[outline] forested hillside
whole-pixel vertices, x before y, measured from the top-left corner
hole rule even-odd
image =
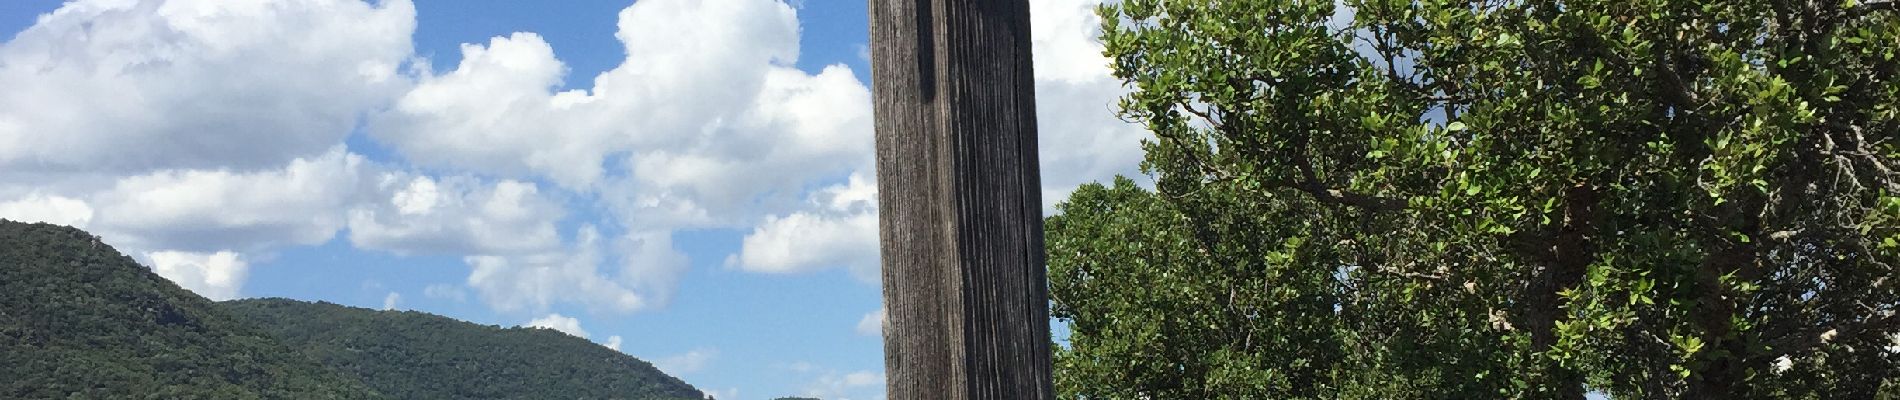
[[[282,299],[241,300],[217,304],[181,288],[79,229],[45,224],[27,224],[0,220],[0,378],[0,398],[305,399],[473,399],[477,398],[566,399],[705,399],[702,392],[638,359],[554,330],[484,326],[419,312],[388,312]]]
[[[333,369],[358,378],[379,392],[406,399],[525,398],[535,399],[704,399],[704,393],[636,358],[554,330],[484,326],[425,313],[409,311],[383,311],[282,299],[250,299],[219,303],[234,316],[271,332],[284,342]]]
[[[0,221],[0,378],[0,398],[237,399],[259,398],[358,399],[381,397],[357,382],[328,370],[273,340],[267,333],[247,327],[222,312],[214,303],[176,286],[83,231],[68,227]]]

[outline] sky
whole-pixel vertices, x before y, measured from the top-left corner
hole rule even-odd
[[[872,128],[865,9],[863,0],[254,0],[8,0],[0,3],[0,218],[80,226],[185,288],[213,299],[284,297],[379,309],[423,311],[488,325],[554,328],[646,360],[721,399],[762,399],[797,395],[839,399],[883,399]],[[1093,0],[1031,0],[1045,213],[1079,184],[1137,173],[1143,130],[1116,119],[1112,107],[1125,90],[1101,54]]]

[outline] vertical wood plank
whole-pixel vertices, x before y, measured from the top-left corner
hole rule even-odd
[[[883,291],[888,317],[885,346],[889,399],[1052,399],[1049,324],[1042,227],[1028,5],[1025,0],[869,0],[879,186]]]

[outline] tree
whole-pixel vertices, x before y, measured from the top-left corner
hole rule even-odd
[[[1138,89],[1121,103],[1124,115],[1155,132],[1143,168],[1156,176],[1156,200],[1181,216],[1167,228],[1196,239],[1177,249],[1195,256],[1114,252],[1119,244],[1050,220],[1052,288],[1085,287],[1055,268],[1209,271],[1188,281],[1219,281],[1271,271],[1250,292],[1285,286],[1334,302],[1337,331],[1297,343],[1338,348],[1338,362],[1316,383],[1346,397],[1432,398],[1463,396],[1578,399],[1589,386],[1621,398],[1870,398],[1900,367],[1894,336],[1900,329],[1900,278],[1900,127],[1900,22],[1895,3],[1647,0],[1530,2],[1370,1],[1127,1],[1103,7],[1105,42],[1118,76]],[[1087,367],[1158,362],[1087,347],[1121,333],[1085,330],[1087,297],[1116,295],[1085,290],[1055,296],[1059,314],[1076,324],[1062,379],[1079,378]],[[1248,325],[1272,335],[1298,329],[1277,315],[1252,313],[1209,329]],[[1067,386],[1076,397],[1101,397],[1135,382],[1098,379]],[[1083,190],[1062,211],[1120,210],[1133,203],[1102,202]],[[1176,357],[1199,388],[1216,378],[1193,372],[1229,356]],[[1296,239],[1285,265],[1273,268],[1247,257]],[[1230,228],[1248,231],[1211,242],[1203,232]],[[1231,224],[1234,214],[1265,217],[1253,228]],[[1148,226],[1153,219],[1123,218],[1099,224]],[[1259,362],[1242,371],[1292,368]],[[1133,308],[1152,299],[1128,295]]]
[[[276,298],[230,300],[216,304],[221,311],[266,333],[289,348],[394,399],[428,399],[531,398],[542,399],[705,399],[708,395],[675,377],[669,376],[647,362],[578,337],[550,329],[488,326],[415,311],[381,311],[322,302],[309,302]]]
[[[0,378],[0,399],[86,398],[301,399],[381,399],[387,396],[297,353],[268,334],[225,313],[208,300],[178,286],[100,241],[99,237],[71,227],[0,220]]]
[[[1305,260],[1329,258],[1324,246],[1304,245],[1314,227],[1279,222],[1298,218],[1297,209],[1233,202],[1184,210],[1120,177],[1110,186],[1084,185],[1047,222],[1054,315],[1071,323],[1070,347],[1057,355],[1059,393],[1081,393],[1103,398],[1334,398],[1328,374],[1342,360],[1334,310],[1338,288],[1325,269]],[[1237,198],[1226,194],[1209,200]]]

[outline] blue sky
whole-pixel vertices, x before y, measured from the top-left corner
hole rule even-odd
[[[567,331],[647,360],[724,400],[813,395],[831,399],[882,399],[873,172],[864,0],[586,0],[543,2],[500,0],[197,0],[75,1],[25,0],[0,3],[0,129],[0,218],[85,227],[169,279],[210,298],[280,297],[429,312],[484,324],[543,326]],[[1078,184],[1136,172],[1142,131],[1115,119],[1110,107],[1124,89],[1109,74],[1094,35],[1093,0],[1035,0],[1032,4],[1046,203],[1053,204]]]

